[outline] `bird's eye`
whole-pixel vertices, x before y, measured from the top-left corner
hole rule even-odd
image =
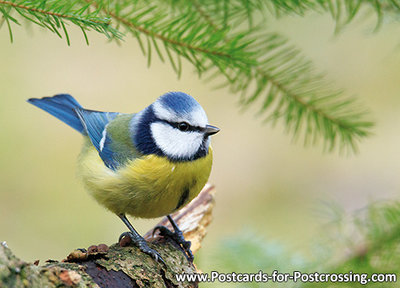
[[[185,122],[182,122],[178,123],[178,128],[179,130],[185,132],[183,131],[188,131],[189,129],[189,124]]]

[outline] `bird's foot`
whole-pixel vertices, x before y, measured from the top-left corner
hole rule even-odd
[[[164,237],[167,237],[171,239],[176,243],[181,246],[186,253],[188,258],[190,262],[193,262],[194,258],[193,254],[190,248],[191,246],[191,242],[184,239],[184,237],[182,231],[178,229],[173,232],[164,226],[156,226],[153,231],[153,236],[157,230],[159,230],[159,234]]]
[[[133,233],[129,232],[125,232],[121,234],[119,238],[119,243],[123,237],[129,237],[136,246],[144,253],[152,257],[156,262],[161,262],[165,267],[166,265],[165,261],[162,258],[159,252],[149,247],[146,241],[143,237],[137,238]]]

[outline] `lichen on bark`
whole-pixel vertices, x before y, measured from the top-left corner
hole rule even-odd
[[[166,267],[161,263],[155,261],[148,255],[141,252],[139,248],[131,245],[122,248],[119,242],[108,247],[104,244],[98,245],[100,249],[89,247],[87,251],[74,250],[62,261],[47,260],[43,266],[37,266],[37,263],[29,263],[21,260],[12,253],[4,241],[0,246],[0,287],[35,287],[105,287],[109,288],[116,287],[161,287],[197,287],[199,283],[177,282],[175,275],[179,273],[197,273],[196,266],[188,260],[187,256],[181,247],[170,239],[165,239],[156,234],[153,238],[152,229],[144,236],[149,242],[150,247],[158,251],[166,263]],[[172,215],[180,227],[186,239],[192,242],[192,250],[194,254],[200,248],[202,240],[206,233],[206,228],[211,221],[211,214],[214,203],[215,188],[207,184],[198,197],[182,209]],[[165,218],[158,225],[168,225]]]

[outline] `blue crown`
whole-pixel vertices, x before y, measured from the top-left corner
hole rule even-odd
[[[158,101],[166,108],[168,108],[179,114],[185,114],[190,112],[196,107],[200,106],[200,104],[191,96],[185,93],[181,92],[169,92],[159,97]]]

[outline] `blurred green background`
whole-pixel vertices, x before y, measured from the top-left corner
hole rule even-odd
[[[339,87],[344,87],[349,95],[357,95],[371,111],[376,124],[373,135],[361,144],[358,154],[341,158],[337,153],[323,154],[320,146],[304,148],[301,143],[294,144],[282,125],[264,125],[254,116],[258,104],[243,113],[239,112],[238,97],[225,90],[214,90],[211,85],[199,79],[190,65],[184,65],[182,78],[178,80],[169,64],[164,64],[154,57],[150,69],[136,41],[128,35],[120,46],[94,33],[89,33],[90,46],[86,45],[81,32],[71,27],[71,47],[51,33],[32,27],[28,29],[14,27],[14,44],[10,43],[6,26],[0,30],[0,136],[0,241],[5,241],[18,257],[28,261],[64,258],[73,249],[101,243],[112,244],[126,228],[118,218],[98,205],[84,190],[76,174],[76,159],[82,143],[81,136],[62,122],[27,103],[26,98],[49,96],[59,93],[70,93],[85,107],[98,110],[129,112],[138,112],[166,91],[184,91],[195,97],[207,112],[210,123],[221,128],[221,132],[213,138],[214,164],[210,182],[217,187],[216,204],[214,218],[197,258],[200,270],[207,271],[219,269],[214,256],[225,240],[249,231],[265,239],[282,243],[294,253],[311,254],[309,243],[319,234],[326,220],[323,216],[324,203],[337,203],[348,211],[354,211],[375,200],[398,198],[400,183],[400,135],[399,131],[400,113],[400,72],[399,25],[385,23],[377,34],[372,32],[376,23],[374,17],[354,22],[338,35],[334,36],[334,23],[328,15],[311,14],[306,17],[286,17],[269,24],[293,40],[315,64],[318,70],[326,72],[328,77]],[[134,226],[143,234],[159,220],[139,220],[133,220]]]

